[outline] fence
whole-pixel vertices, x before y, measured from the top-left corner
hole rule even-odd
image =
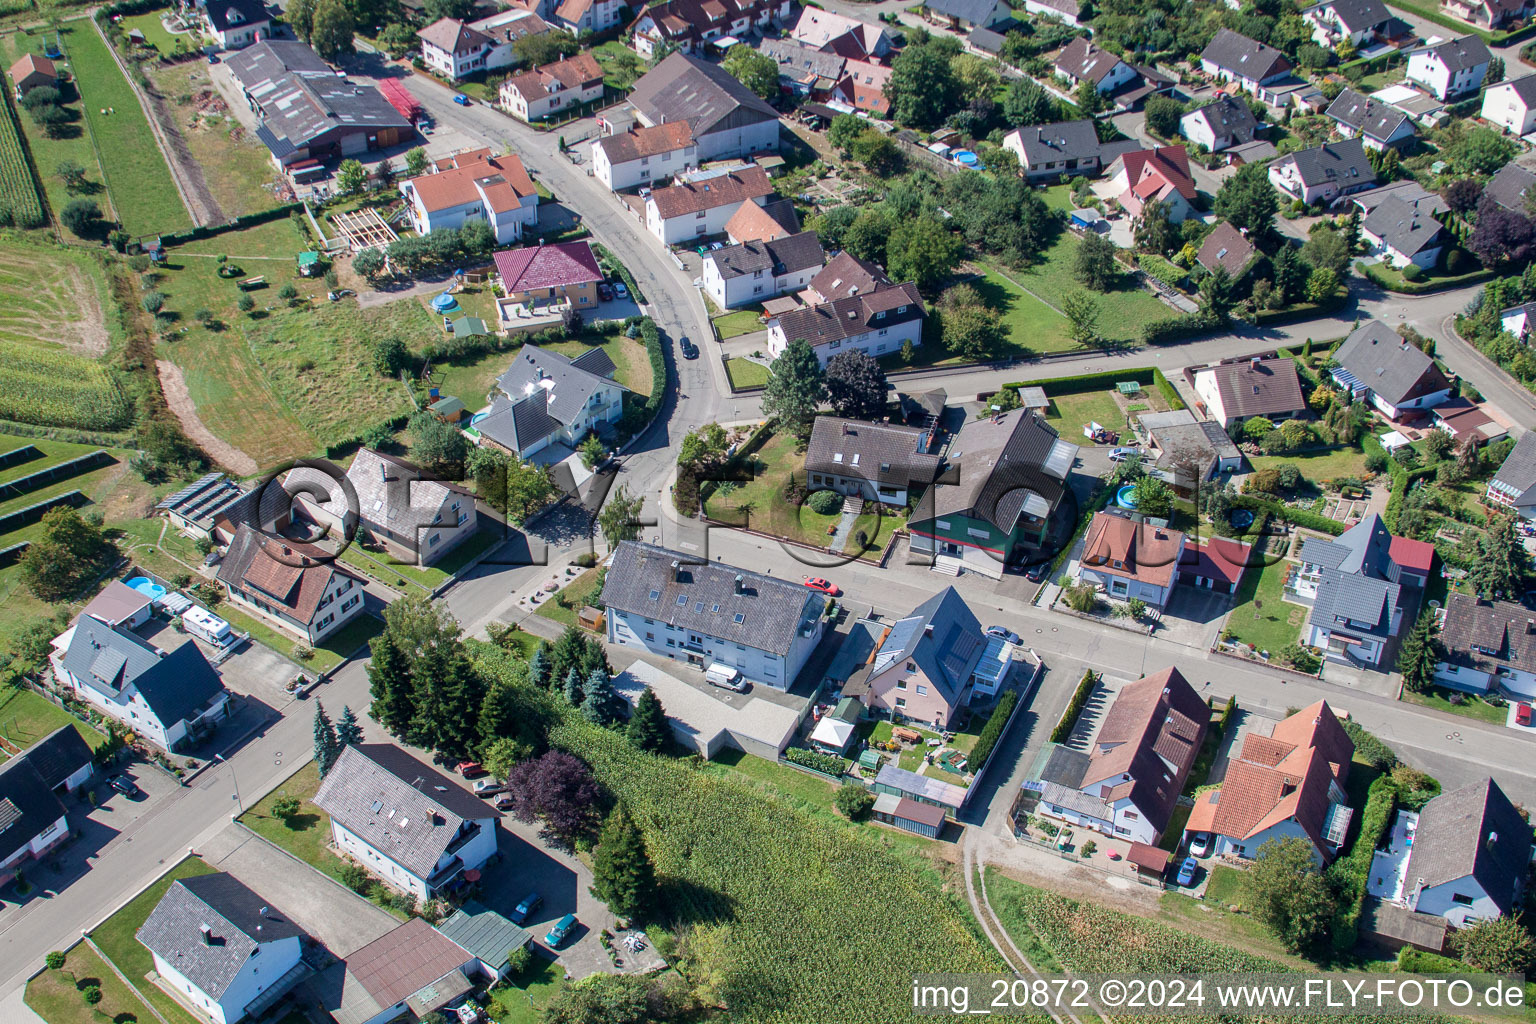
[[[971,782],[961,805],[963,810],[980,787],[980,782],[988,769],[997,757],[1002,745],[1000,740],[1008,734],[1022,709],[1043,675],[1044,669],[1043,659],[1031,648],[1028,652],[1035,662],[1030,677],[1024,684],[1004,726],[982,765],[974,771]]]

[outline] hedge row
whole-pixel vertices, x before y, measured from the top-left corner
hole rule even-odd
[[[599,243],[594,242],[590,244],[594,253],[600,261],[609,264],[622,279],[637,304],[642,304],[646,301],[642,292],[637,285],[629,269],[604,246]]]
[[[383,420],[378,424],[365,428],[352,436],[326,444],[323,455],[327,458],[338,458],[363,445],[363,439],[380,425],[391,431],[398,431],[406,425],[411,414],[405,413]]]
[[[1071,699],[1051,733],[1050,743],[1064,743],[1070,736],[1078,718],[1090,697],[1098,678],[1092,670],[1086,670]]]
[[[1342,534],[1346,528],[1345,524],[1306,509],[1294,508],[1277,501],[1257,498],[1249,495],[1236,495],[1232,500],[1232,507],[1237,508],[1245,508],[1255,512],[1256,518],[1259,512],[1266,512],[1277,518],[1291,523],[1297,526],[1336,536]]]
[[[1187,408],[1186,404],[1179,395],[1175,387],[1159,368],[1153,368],[1153,380],[1157,388],[1169,405],[1171,410],[1183,410]]]
[[[1201,314],[1196,313],[1175,316],[1149,322],[1143,326],[1140,340],[1147,345],[1158,345],[1172,343],[1210,330],[1211,326]]]
[[[1019,698],[1018,690],[1008,690],[1004,694],[980,733],[968,759],[973,771],[979,771],[986,763],[1006,727]]]
[[[839,778],[847,772],[849,763],[846,759],[801,748],[788,748],[783,755],[786,761],[833,778]]]
[[[1374,853],[1391,822],[1397,806],[1397,789],[1388,775],[1381,775],[1371,783],[1366,803],[1362,813],[1360,829],[1348,854],[1335,862],[1329,869],[1328,873],[1339,896],[1339,904],[1331,934],[1332,947],[1339,952],[1347,952],[1353,949],[1358,940],[1358,925]]]
[[[659,332],[654,322],[649,316],[640,321],[640,333],[648,355],[652,373],[652,390],[643,407],[646,421],[651,421],[659,411],[667,389],[667,369],[660,342]]]
[[[1376,265],[1357,262],[1356,267],[1365,277],[1382,288],[1395,293],[1410,295],[1421,295],[1448,289],[1466,286],[1489,280],[1496,276],[1493,271],[1484,269],[1457,276],[1417,282],[1395,279],[1381,272]]]
[[[161,235],[161,243],[168,246],[215,237],[227,233],[289,217],[304,210],[304,204],[295,202],[276,207],[271,209],[241,216],[225,224],[195,227],[189,230]]]
[[[1003,389],[1019,389],[1029,387],[1041,387],[1050,395],[1064,396],[1096,391],[1114,387],[1118,382],[1133,380],[1143,386],[1153,385],[1160,373],[1155,367],[1140,367],[1131,369],[1120,369],[1063,377],[1038,379],[1004,384]]]

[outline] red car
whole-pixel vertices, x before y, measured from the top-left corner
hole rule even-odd
[[[465,778],[475,778],[485,774],[485,769],[480,763],[471,761],[464,761],[457,764],[455,770]]]
[[[840,594],[840,589],[825,578],[815,577],[803,577],[804,585],[811,589],[836,597]]]
[[[1532,723],[1532,705],[1528,703],[1521,703],[1517,705],[1515,720],[1517,725],[1529,727]]]

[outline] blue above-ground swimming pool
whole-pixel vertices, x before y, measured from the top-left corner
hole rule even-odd
[[[1229,515],[1229,520],[1232,526],[1239,529],[1245,528],[1251,525],[1254,521],[1255,516],[1251,510],[1243,509],[1235,509]]]
[[[1116,503],[1119,507],[1130,510],[1136,509],[1135,496],[1136,485],[1132,484],[1127,484],[1118,489],[1116,496]]]
[[[126,585],[153,600],[157,600],[165,596],[166,589],[149,578],[141,576],[131,578],[125,581]]]
[[[956,150],[951,155],[951,159],[957,163],[967,167],[973,167],[979,163],[979,159],[974,151],[966,150]]]

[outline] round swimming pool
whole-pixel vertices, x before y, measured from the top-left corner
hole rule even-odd
[[[967,167],[972,167],[978,164],[979,160],[975,152],[967,150],[958,150],[951,153],[951,158],[957,163]]]
[[[1239,529],[1245,528],[1253,524],[1255,518],[1254,514],[1251,510],[1243,509],[1235,509],[1229,515],[1229,520],[1232,526]]]
[[[1136,484],[1127,484],[1118,489],[1116,496],[1116,503],[1119,507],[1130,510],[1136,509],[1135,496]]]

